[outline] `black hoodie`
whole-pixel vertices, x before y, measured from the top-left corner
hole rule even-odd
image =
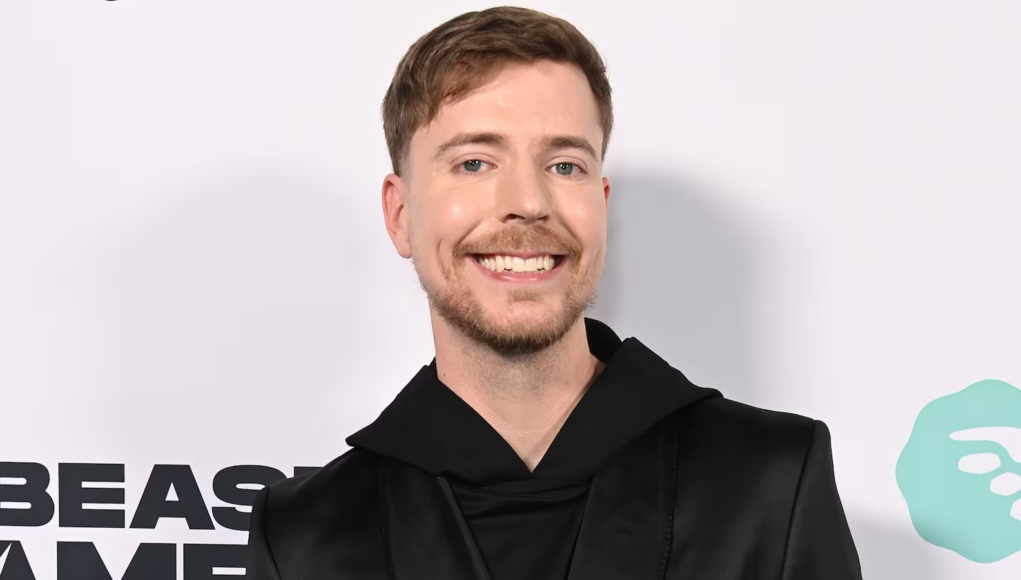
[[[316,472],[276,483],[259,493],[253,505],[246,577],[250,580],[692,580],[861,580],[860,566],[834,482],[829,433],[824,424],[799,416],[758,409],[723,399],[718,392],[693,385],[683,375],[634,338],[621,341],[606,325],[585,319],[590,351],[606,364],[563,425],[537,467],[531,472],[504,439],[472,408],[438,380],[434,363],[424,367],[375,421],[346,440],[352,449]]]
[[[446,478],[492,580],[562,580],[566,578],[590,483],[603,464],[643,433],[675,410],[707,397],[719,396],[718,392],[693,386],[633,337],[622,342],[610,328],[596,320],[585,319],[590,352],[606,365],[569,416],[534,471],[530,471],[509,444],[473,409],[438,379],[435,362],[425,366],[376,421],[347,439],[347,444],[398,460],[430,474]]]

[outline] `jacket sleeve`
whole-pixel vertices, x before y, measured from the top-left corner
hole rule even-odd
[[[271,551],[266,532],[267,506],[269,490],[268,486],[260,491],[253,502],[246,556],[246,580],[282,580]]]
[[[807,452],[796,494],[787,543],[781,580],[862,580],[861,570],[858,556],[838,493],[835,481],[829,430],[823,422],[815,421],[812,441]]]

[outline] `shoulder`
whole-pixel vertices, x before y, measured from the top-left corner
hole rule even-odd
[[[276,482],[258,493],[253,506],[249,538],[248,561],[249,577],[255,579],[303,578],[310,570],[336,570],[351,571],[351,577],[380,578],[379,570],[384,569],[385,557],[379,533],[383,529],[378,497],[378,476],[380,458],[372,453],[357,449],[352,449],[316,471]]]
[[[807,416],[756,407],[720,397],[713,397],[681,410],[674,414],[671,419],[679,433],[714,443],[714,447],[721,447],[736,451],[778,453],[776,452],[804,453],[817,437],[824,436],[828,439],[828,431],[824,423]]]
[[[677,493],[678,508],[700,522],[733,521],[771,532],[767,536],[785,537],[800,481],[810,460],[810,451],[821,441],[828,452],[828,437],[823,423],[804,416],[759,408],[714,396],[680,410],[670,417],[671,431],[675,432],[678,482]]]
[[[335,527],[342,522],[358,522],[373,518],[377,514],[369,513],[378,502],[372,501],[377,495],[377,475],[380,458],[376,455],[359,449],[352,449],[317,470],[275,482],[263,491],[261,507],[267,531],[271,536],[285,536],[293,534],[328,534],[341,532]]]
[[[353,448],[321,467],[298,476],[288,478],[275,482],[268,487],[266,500],[267,506],[273,511],[280,510],[291,511],[295,509],[314,508],[336,496],[338,488],[350,492],[361,490],[366,491],[373,488],[379,462],[379,456]]]
[[[830,450],[829,431],[823,422],[802,415],[760,408],[719,397],[713,397],[678,411],[671,416],[670,422],[678,437],[678,446],[682,460],[705,467],[718,475],[728,474],[750,484],[761,477],[791,488],[796,485],[811,455],[829,456]]]
[[[844,528],[840,543],[847,534],[832,473],[829,434],[825,424],[810,417],[759,408],[714,396],[680,410],[670,417],[669,429],[675,452],[675,543],[705,547],[676,554],[678,565],[693,569],[726,569],[736,563],[754,562],[755,569],[777,578],[791,576],[783,572],[785,561],[807,569],[852,570],[844,553],[834,557],[832,567],[812,568],[817,551],[824,560],[834,555],[835,537]],[[790,540],[795,524],[802,527],[801,537],[819,537],[820,544],[810,542],[801,552],[789,553]],[[719,546],[727,546],[728,558],[720,558]],[[808,571],[804,577],[821,577]]]

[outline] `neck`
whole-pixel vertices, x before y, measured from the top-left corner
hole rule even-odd
[[[536,467],[565,421],[604,365],[590,353],[582,317],[560,341],[541,351],[528,355],[509,358],[470,340],[434,313],[432,318],[438,375],[441,381],[480,414],[510,445],[531,471]]]

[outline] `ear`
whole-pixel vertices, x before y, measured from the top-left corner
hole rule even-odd
[[[608,206],[611,188],[610,179],[604,176],[602,180],[604,195],[604,202],[606,205],[608,211]]]
[[[382,206],[385,224],[389,235],[399,255],[406,259],[411,257],[411,247],[407,220],[406,203],[407,190],[406,183],[403,179],[395,174],[391,173],[385,177],[382,189]]]

